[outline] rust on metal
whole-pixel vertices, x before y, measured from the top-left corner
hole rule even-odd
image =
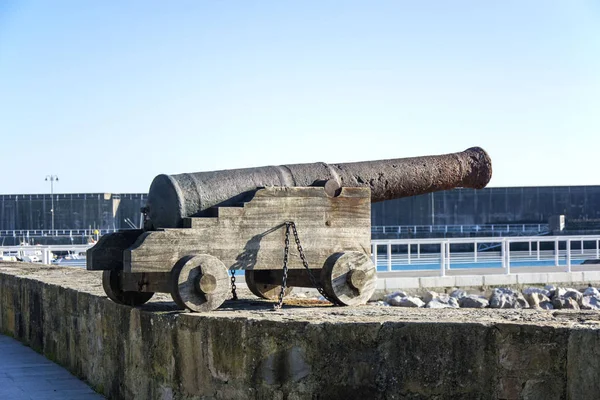
[[[328,196],[335,196],[339,187],[369,187],[371,191],[371,201],[375,202],[417,195],[460,187],[480,189],[486,186],[492,175],[491,159],[484,150],[478,147],[473,147],[461,152],[442,155],[336,164],[316,163],[275,166],[157,176],[152,183],[149,191],[147,208],[149,224],[148,229],[163,228],[178,228],[183,226],[183,218],[206,215],[207,210],[216,206],[233,206],[250,200],[257,188],[272,186],[324,186]]]

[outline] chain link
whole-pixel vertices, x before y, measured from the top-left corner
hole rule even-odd
[[[340,304],[338,302],[327,295],[320,283],[313,274],[309,267],[308,263],[305,256],[302,246],[301,247],[299,236],[294,222],[290,222],[299,254],[302,261],[303,265],[307,272],[312,284],[325,299],[336,305]]]
[[[310,280],[312,284],[325,299],[337,306],[339,303],[326,294],[320,283],[313,274],[306,259],[303,248],[302,248],[296,226],[292,220],[285,223],[286,227],[285,239],[282,286],[280,291],[278,303],[273,307],[276,309],[280,309],[283,304],[283,298],[285,290],[287,286],[288,261],[289,247],[289,237],[290,229],[291,227],[294,237],[295,242],[303,265],[307,272]]]
[[[235,277],[235,269],[232,269],[231,272],[231,287],[232,299],[234,300],[238,300],[238,298],[236,290],[237,288],[235,282],[236,278]]]
[[[289,252],[289,241],[290,227],[290,223],[286,222],[286,228],[284,244],[283,271],[283,275],[281,289],[279,295],[278,302],[274,306],[275,310],[281,309],[283,303],[283,299],[287,285],[288,264]]]

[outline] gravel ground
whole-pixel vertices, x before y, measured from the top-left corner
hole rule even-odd
[[[238,291],[240,301],[227,301],[217,310],[209,313],[189,314],[219,318],[248,318],[260,320],[287,321],[305,321],[317,323],[368,323],[399,322],[404,321],[428,323],[466,323],[491,324],[505,323],[516,324],[529,324],[553,327],[600,329],[600,311],[515,309],[439,309],[388,307],[371,304],[355,307],[335,307],[321,301],[294,297],[285,300],[283,310],[273,311],[273,302],[264,301],[256,298],[247,291]],[[89,271],[77,268],[61,267],[22,263],[0,262],[0,274],[8,274],[77,290],[99,296],[105,297],[101,282],[101,272]],[[157,293],[142,309],[165,314],[180,313],[168,294]]]

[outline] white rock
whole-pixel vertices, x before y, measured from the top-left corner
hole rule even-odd
[[[397,305],[397,306],[404,307],[412,307],[417,308],[425,306],[425,304],[420,298],[411,296],[403,297],[397,296],[400,300]]]
[[[552,305],[553,305],[555,309],[580,309],[580,307],[578,303],[575,299],[568,297],[567,298],[563,297],[554,297],[552,300]]]
[[[523,295],[527,298],[527,294],[528,295],[535,293],[540,293],[549,298],[551,294],[549,290],[536,287],[528,287],[522,291]]]
[[[540,308],[546,310],[553,310],[554,308],[553,303],[549,301],[544,301],[546,302],[541,302],[539,305]]]
[[[580,309],[580,305],[582,304],[583,297],[582,293],[577,290],[573,288],[557,287],[552,298],[552,303],[555,309]]]
[[[385,300],[384,301],[390,305],[393,306],[400,306],[402,302],[402,299],[406,298],[398,295],[397,296],[391,297],[386,296]]]
[[[541,303],[546,302],[550,302],[550,300],[547,296],[540,292],[529,292],[525,294],[524,293],[524,297],[527,301],[530,306],[534,308],[538,308],[540,304]]]
[[[583,296],[581,303],[580,302],[581,309],[592,310],[600,310],[600,296]]]
[[[564,296],[564,298],[571,298],[575,300],[580,305],[583,297],[582,293],[577,290],[573,289],[570,289]]]
[[[443,302],[448,302],[451,298],[452,297],[448,294],[444,293],[440,294],[436,297],[436,298],[442,301]]]
[[[522,293],[508,288],[495,288],[489,300],[490,308],[530,308],[529,303],[525,299]]]
[[[576,299],[578,297],[577,294],[581,295],[581,291],[580,293],[577,289],[572,288],[558,287],[555,291],[552,297],[552,298],[559,297],[571,297]],[[568,296],[566,295],[569,294]]]
[[[485,308],[489,306],[489,301],[484,297],[473,295],[469,295],[459,299],[459,303],[460,307],[465,308]]]
[[[440,295],[436,292],[432,291],[427,291],[423,297],[423,301],[426,303],[428,303],[432,301],[433,299],[438,297]]]
[[[403,291],[397,291],[395,292],[394,292],[385,296],[384,297],[384,301],[388,302],[387,298],[388,299],[389,299],[397,297],[407,297],[407,293]]]
[[[584,291],[583,296],[592,296],[599,297],[600,299],[600,291],[597,289],[593,287],[589,287]]]
[[[563,287],[557,287],[554,291],[552,297],[552,299],[562,297],[567,293],[567,289]]]
[[[556,290],[556,286],[552,285],[547,285],[543,288],[549,291],[549,293],[548,297],[551,299],[553,298]]]
[[[452,297],[458,299],[468,296],[468,293],[465,291],[460,289],[456,289],[449,295]]]
[[[426,308],[459,308],[459,304],[457,299],[453,297],[445,297],[447,298],[441,297],[435,298],[428,303],[427,302]]]

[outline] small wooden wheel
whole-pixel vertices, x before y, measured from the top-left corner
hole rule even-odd
[[[103,288],[107,296],[116,303],[131,306],[138,306],[142,305],[151,299],[154,294],[153,292],[122,291],[121,287],[121,275],[123,272],[119,270],[103,270],[102,282]]]
[[[350,251],[332,254],[326,261],[322,270],[321,281],[324,289],[328,296],[342,305],[353,305],[366,304],[371,297],[376,287],[376,268],[372,261],[365,253],[358,251]]]
[[[219,259],[213,256],[205,254],[193,256],[187,256],[178,261],[172,270],[171,281],[171,295],[178,306],[183,309],[188,309],[195,312],[211,311],[217,308],[225,301],[229,294],[230,290],[230,281],[227,268]]]
[[[245,270],[245,280],[249,290],[258,297],[269,300],[277,300],[281,291],[281,284],[263,283],[265,280],[260,278],[269,274],[269,270]],[[284,296],[290,295],[294,287],[287,286],[284,292]]]

